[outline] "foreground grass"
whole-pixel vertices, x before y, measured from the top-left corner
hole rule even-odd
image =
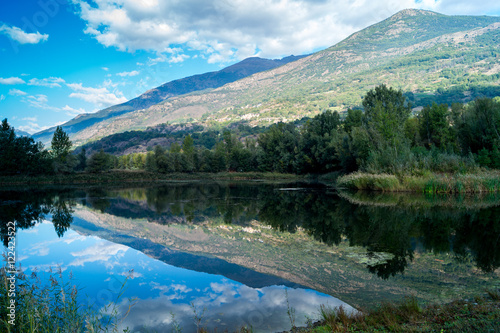
[[[144,171],[113,170],[105,173],[80,173],[61,175],[17,176],[0,176],[0,186],[39,184],[81,184],[122,183],[156,183],[164,181],[201,180],[287,180],[301,179],[298,175],[263,172],[231,172],[209,173],[172,173],[168,174],[152,173]]]
[[[500,291],[491,291],[483,296],[477,297],[472,300],[458,300],[442,305],[430,305],[422,307],[415,298],[411,297],[400,303],[385,303],[371,310],[349,314],[345,312],[343,308],[337,308],[333,309],[322,306],[320,312],[322,320],[313,327],[298,329],[293,331],[321,333],[332,332],[500,332]]]
[[[431,173],[420,176],[404,175],[398,176],[390,174],[374,174],[358,172],[343,176],[338,178],[337,183],[337,187],[350,189],[363,190],[401,192],[405,191],[410,192],[433,193],[483,193],[500,192],[500,171],[482,171],[475,174],[441,174]]]
[[[116,303],[123,293],[125,285],[125,281],[115,301],[111,302],[98,311],[90,306],[84,307],[78,303],[78,288],[69,281],[64,281],[61,269],[55,272],[50,271],[50,283],[42,283],[35,272],[28,276],[21,272],[15,274],[17,286],[15,290],[11,285],[12,281],[8,279],[14,275],[10,272],[8,266],[0,268],[0,332],[11,333],[9,332],[32,333],[45,332],[49,333],[68,332],[76,333],[85,332],[122,332],[118,327],[120,323]],[[15,299],[15,311],[11,304]]]

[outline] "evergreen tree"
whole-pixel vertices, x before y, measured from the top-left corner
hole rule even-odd
[[[98,173],[107,171],[113,168],[114,164],[113,160],[110,155],[106,153],[105,153],[102,148],[99,153],[94,153],[88,160],[87,167],[87,171],[91,173]]]
[[[70,141],[67,133],[63,131],[62,127],[57,126],[52,139],[51,144],[52,154],[56,160],[65,161],[70,151],[72,146],[72,142]]]
[[[69,140],[69,136],[63,130],[61,126],[57,126],[52,139],[51,144],[53,160],[54,160],[53,166],[56,173],[68,173],[73,171],[76,166],[78,162],[76,158],[69,154],[73,143]]]

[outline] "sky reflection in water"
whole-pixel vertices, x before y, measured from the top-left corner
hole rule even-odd
[[[287,295],[290,306],[295,309],[295,325],[304,325],[307,318],[317,318],[320,304],[327,304],[332,307],[343,305],[350,309],[348,305],[333,297],[312,290],[297,288],[286,288],[282,286],[268,286],[260,288],[252,288],[219,275],[196,272],[166,264],[129,247],[104,240],[94,236],[84,236],[70,229],[59,239],[51,222],[45,221],[31,229],[19,231],[17,240],[19,261],[28,272],[37,269],[43,277],[50,267],[54,268],[60,266],[67,282],[70,271],[74,277],[74,283],[84,289],[79,293],[84,299],[84,304],[94,304],[101,308],[110,301],[115,301],[127,276],[126,290],[118,302],[120,311],[126,312],[129,305],[128,297],[137,297],[138,301],[121,325],[137,331],[144,327],[160,332],[171,330],[173,321],[177,322],[184,332],[196,331],[194,315],[203,316],[201,323],[203,327],[233,330],[243,326],[252,326],[256,332],[278,331],[290,328],[290,319],[287,313]]]

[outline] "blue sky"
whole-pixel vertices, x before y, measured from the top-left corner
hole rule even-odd
[[[500,15],[500,2],[488,0],[477,2],[458,0],[401,0],[395,1],[345,0],[178,0],[22,0],[18,1],[1,1],[0,9],[0,119],[7,118],[15,128],[33,133],[67,121],[82,113],[95,112],[106,107],[129,100],[150,89],[169,81],[192,75],[220,69],[250,56],[273,58],[310,53],[331,46],[354,32],[384,19],[404,8],[423,8],[451,15]]]

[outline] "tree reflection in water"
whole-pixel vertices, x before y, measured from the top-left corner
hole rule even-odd
[[[403,272],[413,258],[418,244],[423,250],[438,253],[452,253],[458,261],[474,261],[478,268],[488,273],[500,267],[500,196],[472,199],[470,205],[463,205],[464,198],[446,198],[442,204],[436,197],[394,195],[379,196],[364,194],[341,195],[322,185],[301,184],[193,183],[133,189],[53,189],[41,191],[0,191],[0,229],[3,242],[7,244],[7,222],[16,221],[19,229],[31,228],[50,214],[57,234],[61,237],[71,224],[73,208],[77,202],[91,208],[108,214],[130,218],[144,218],[153,223],[165,224],[174,223],[201,223],[207,219],[221,219],[224,223],[245,225],[255,219],[278,230],[294,233],[301,227],[315,239],[332,246],[338,246],[344,239],[352,246],[363,246],[370,257],[382,252],[390,254],[389,258],[376,264],[367,264],[367,270],[385,279]]]

